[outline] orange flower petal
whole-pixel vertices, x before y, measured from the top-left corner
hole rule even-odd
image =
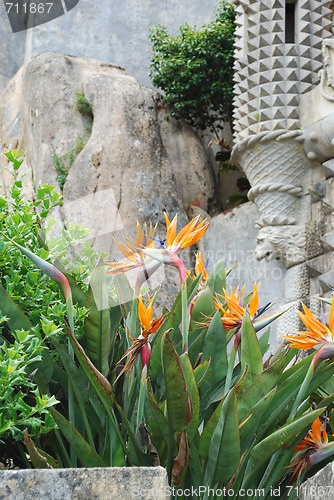
[[[306,332],[300,332],[300,334],[298,335],[288,335],[283,337],[290,342],[292,348],[294,348],[304,350],[308,350],[318,345],[319,345],[319,341],[316,340],[305,335]]]
[[[298,312],[299,315],[302,321],[309,331],[313,334],[315,338],[325,338],[325,337],[328,332],[328,331],[327,327],[317,320],[310,310],[302,303],[303,308],[305,313],[305,315],[299,311]]]
[[[167,230],[167,235],[166,240],[168,249],[171,245],[172,245],[175,238],[177,223],[177,213],[174,217],[171,223],[170,222],[166,213],[167,212],[164,213],[165,217]]]
[[[329,328],[333,339],[334,331],[334,298],[333,296],[331,307],[329,319]]]
[[[255,283],[253,291],[252,296],[249,307],[250,307],[250,315],[251,319],[253,318],[257,311],[259,306],[259,302],[257,290],[258,286],[255,281]]]
[[[200,251],[197,255],[196,253],[195,273],[197,277],[201,272],[202,274],[202,278],[204,282],[206,282],[208,278],[208,274],[203,263],[201,253]]]

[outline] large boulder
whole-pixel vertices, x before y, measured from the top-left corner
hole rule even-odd
[[[89,227],[93,232],[93,242],[109,253],[112,244],[114,231],[123,229],[126,234],[134,232],[137,219],[141,222],[163,220],[163,209],[171,215],[179,212],[180,224],[187,222],[186,211],[192,206],[207,210],[208,201],[213,195],[213,185],[206,155],[201,142],[189,126],[182,121],[176,121],[169,116],[168,110],[163,107],[158,93],[141,85],[120,68],[94,60],[86,59],[51,53],[44,53],[35,58],[10,81],[0,99],[0,144],[3,149],[11,147],[23,148],[26,158],[25,188],[30,195],[35,186],[42,183],[52,184],[62,191],[64,203],[58,214],[59,230],[64,220]],[[77,109],[78,92],[85,96],[91,107],[93,116],[92,121]],[[67,176],[60,175],[59,166],[72,164]],[[3,190],[12,179],[3,175],[4,171],[1,167]],[[2,155],[1,166],[5,165],[5,159]]]

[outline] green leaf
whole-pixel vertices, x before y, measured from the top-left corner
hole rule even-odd
[[[78,368],[67,352],[64,346],[57,340],[53,340],[53,343],[58,353],[73,388],[76,399],[79,407],[82,414],[85,412],[85,408],[88,401],[88,393],[87,380],[83,379],[79,369]]]
[[[269,348],[270,347],[269,342],[270,333],[271,331],[269,327],[261,336],[259,339],[258,339],[261,351],[262,357],[265,355]]]
[[[101,264],[96,267],[92,273],[88,290],[86,306],[89,310],[88,314],[85,318],[83,339],[86,349],[87,354],[97,368],[102,374],[107,375],[109,368],[110,339],[111,329],[109,307],[109,300],[106,282],[105,265]]]
[[[256,433],[263,416],[264,411],[271,406],[274,397],[277,389],[277,386],[271,391],[263,398],[253,407],[250,415],[242,422],[240,422],[240,433],[241,453],[243,453],[252,441]]]
[[[226,335],[219,312],[218,310],[214,316],[206,333],[205,342],[204,340],[202,359],[207,361],[211,356],[211,363],[206,377],[202,385],[201,392],[205,392],[215,384],[226,377],[228,365],[226,346]]]
[[[105,467],[106,465],[103,460],[91,446],[85,440],[74,426],[62,415],[54,408],[50,408],[50,411],[54,419],[62,433],[65,437],[68,442],[83,466],[86,467]]]
[[[91,384],[95,390],[108,415],[119,440],[122,446],[124,454],[127,454],[126,446],[120,432],[112,410],[112,406],[115,402],[111,386],[109,382],[96,368],[86,355],[81,345],[79,344],[69,326],[67,318],[65,318],[66,330],[71,344],[75,354],[83,370]],[[130,425],[121,407],[116,404],[117,409],[122,418],[123,424],[127,431],[131,440],[135,454],[134,459],[136,465],[140,465],[142,453],[137,442]]]
[[[225,483],[230,479],[237,470],[240,460],[240,445],[237,410],[237,402],[234,390],[231,390],[224,401],[218,423],[213,433],[210,443],[208,461],[208,470],[214,482]]]
[[[212,359],[208,359],[202,363],[195,368],[194,373],[195,379],[198,387],[200,387],[204,379],[208,372],[210,366],[211,360]]]
[[[263,371],[260,375],[241,395],[238,401],[238,414],[240,422],[244,421],[251,413],[253,407],[271,391],[277,383],[282,374],[283,370],[287,362],[288,354],[286,351],[285,355],[279,358],[267,369]]]
[[[314,420],[324,412],[325,408],[320,408],[298,418],[293,422],[283,426],[268,436],[259,443],[252,449],[251,456],[254,461],[254,467],[253,472],[261,468],[274,453],[291,440],[298,434],[309,429]]]
[[[187,429],[187,435],[189,440],[192,440],[196,434],[198,430],[199,417],[200,403],[200,399],[195,377],[193,369],[190,361],[188,355],[184,353],[181,356],[181,361],[186,383],[187,389],[190,397],[192,410],[192,417]]]
[[[200,292],[195,301],[192,311],[190,319],[189,328],[189,344],[191,344],[196,338],[198,334],[203,328],[200,324],[207,321],[207,317],[211,317],[215,311],[215,306],[212,294],[210,288],[206,288]]]
[[[182,312],[181,293],[180,291],[166,319],[160,328],[152,342],[152,350],[150,358],[150,374],[153,379],[157,379],[159,374],[161,373],[161,344],[164,332],[171,329],[177,331],[181,320]],[[188,306],[196,293],[198,286],[199,286],[200,276],[198,276],[194,281],[190,276],[187,281]]]
[[[192,417],[192,411],[190,399],[186,384],[185,376],[182,367],[181,360],[174,347],[168,332],[165,332],[162,341],[162,364],[166,390],[167,410],[169,426],[174,432],[176,431],[180,432],[186,429]]]
[[[8,318],[8,325],[12,332],[15,332],[16,330],[20,330],[31,331],[32,325],[21,309],[19,308],[7,293],[0,283],[0,309],[2,314]]]
[[[263,365],[261,349],[252,323],[250,319],[249,313],[245,311],[242,322],[241,331],[241,371],[243,372],[246,365],[248,366],[246,387],[250,385],[263,371]]]
[[[168,422],[165,416],[157,404],[151,392],[147,386],[147,396],[150,407],[153,417],[150,422],[149,427],[150,432],[154,432],[155,428],[159,433],[161,438],[168,444],[168,435],[169,433]]]
[[[206,424],[202,433],[199,440],[198,451],[199,455],[206,461],[208,458],[210,444],[213,433],[218,423],[220,416],[224,400],[221,400],[217,407]]]
[[[215,264],[209,275],[207,282],[207,286],[211,289],[213,296],[215,293],[222,294],[224,290],[226,288],[226,270],[223,261],[219,260]]]
[[[66,330],[71,344],[75,354],[80,364],[88,379],[91,383],[98,395],[101,401],[107,410],[108,411],[113,403],[114,399],[111,386],[109,382],[97,369],[91,361],[87,356],[84,350],[75,337],[70,327],[66,318],[65,317]]]
[[[44,469],[46,468],[50,469],[55,468],[59,468],[58,464],[55,459],[44,451],[37,448],[33,440],[29,437],[27,429],[25,429],[24,434],[24,442],[28,452],[29,456],[34,468],[39,469]]]

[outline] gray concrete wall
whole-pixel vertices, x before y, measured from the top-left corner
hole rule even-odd
[[[81,0],[75,8],[61,17],[25,32],[12,33],[3,2],[0,3],[0,93],[4,88],[6,84],[23,63],[26,50],[29,58],[45,51],[53,51],[78,56],[98,59],[124,67],[128,73],[138,79],[140,83],[151,86],[151,82],[148,75],[149,69],[150,44],[148,40],[149,29],[155,26],[159,23],[167,25],[170,33],[176,34],[179,26],[187,22],[191,25],[201,25],[212,19],[218,0],[108,0],[97,1]],[[31,36],[31,52],[29,45],[29,36]]]

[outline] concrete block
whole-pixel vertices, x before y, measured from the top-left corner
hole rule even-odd
[[[170,498],[166,470],[161,467],[115,467],[111,468],[52,469],[26,470],[9,470],[0,472],[0,500],[40,500],[44,499],[53,500],[134,500],[166,500]]]
[[[333,500],[334,496],[334,461],[329,464],[312,477],[306,481],[302,484],[299,490],[299,500]]]

